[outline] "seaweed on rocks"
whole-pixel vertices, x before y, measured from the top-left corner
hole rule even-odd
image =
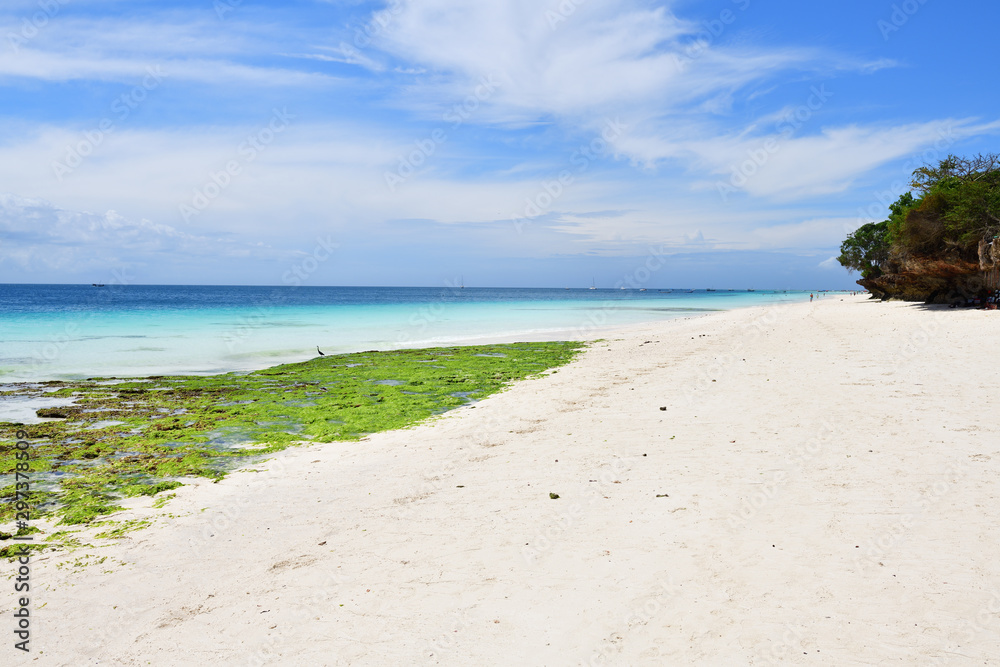
[[[366,352],[325,356],[247,373],[233,373],[211,376],[153,376],[146,378],[90,378],[86,380],[12,384],[5,388],[4,397],[72,399],[72,405],[38,410],[37,415],[56,418],[29,426],[0,421],[0,523],[7,524],[14,518],[14,508],[17,431],[27,430],[30,437],[31,504],[33,517],[46,516],[60,524],[85,524],[121,509],[121,498],[158,494],[176,488],[188,477],[223,478],[229,470],[297,443],[357,440],[371,433],[402,428],[502,390],[507,385],[569,362],[583,346],[568,341]]]

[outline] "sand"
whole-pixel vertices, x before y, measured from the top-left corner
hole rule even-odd
[[[118,518],[156,517],[153,525],[107,547],[35,557],[32,653],[15,659],[42,665],[379,665],[996,664],[1000,657],[1000,431],[996,413],[998,314],[828,296],[814,303],[749,309],[621,330],[569,366],[412,429],[379,434],[358,442],[299,447],[216,484],[201,481],[184,488],[160,511],[145,498]],[[11,594],[2,613],[10,627]]]

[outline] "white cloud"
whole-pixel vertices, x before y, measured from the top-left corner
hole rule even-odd
[[[125,267],[150,261],[157,255],[174,255],[224,257],[228,255],[245,256],[250,249],[257,258],[280,254],[265,246],[246,247],[242,243],[185,233],[170,226],[145,219],[131,221],[113,210],[102,213],[65,210],[45,201],[0,193],[0,262],[12,262],[20,268],[30,271],[46,270],[79,273],[96,270],[106,270],[110,266]]]
[[[786,68],[797,68],[814,61],[817,55],[794,49],[762,50],[691,46],[702,27],[677,17],[666,7],[653,8],[633,0],[605,3],[579,3],[564,19],[554,23],[551,16],[558,6],[524,0],[500,3],[467,3],[456,0],[433,0],[405,5],[374,43],[398,57],[445,76],[433,85],[424,85],[413,93],[437,97],[444,92],[462,98],[486,75],[500,79],[500,91],[490,99],[493,121],[530,121],[550,115],[588,124],[594,117],[629,111],[638,117],[684,108],[693,102],[711,98]]]
[[[327,76],[272,67],[254,67],[222,61],[197,59],[161,59],[127,58],[81,55],[70,53],[52,53],[25,47],[16,57],[0,59],[0,77],[19,77],[55,82],[63,82],[75,80],[112,81],[133,83],[145,77],[151,68],[162,70],[167,78],[198,82],[231,85],[235,83],[248,83],[277,86],[300,85],[311,83],[329,83],[336,80]]]
[[[929,147],[937,158],[944,158],[960,139],[1000,132],[1000,122],[977,123],[969,119],[947,119],[899,126],[851,126],[823,129],[817,134],[792,137],[791,133],[733,137],[721,137],[677,143],[670,146],[675,152],[689,155],[694,162],[719,177],[716,181],[702,183],[702,187],[728,192],[742,190],[754,196],[785,200],[842,192],[850,188],[858,177],[894,160],[919,154]],[[921,156],[909,171],[926,160]],[[655,145],[645,150],[657,150]]]
[[[20,28],[13,22],[0,26],[0,34],[7,36],[3,56],[0,60],[0,79],[22,78],[53,82],[80,80],[133,83],[152,67],[163,68],[169,77],[179,80],[230,85],[242,83],[277,86],[321,84],[336,81],[325,75],[269,65],[240,64],[239,59],[256,50],[270,48],[270,38],[263,29],[246,24],[227,23],[222,31],[220,23],[197,20],[181,23],[165,18],[157,23],[127,19],[83,19],[60,16],[58,20],[52,20],[29,39],[19,38]]]
[[[766,44],[758,46],[714,36],[708,39],[702,25],[687,21],[671,11],[674,2],[655,8],[637,0],[596,3],[539,3],[529,0],[500,3],[469,3],[459,0],[431,0],[402,4],[373,44],[409,64],[427,68],[434,74],[406,92],[412,110],[423,112],[437,107],[429,101],[477,96],[477,109],[470,122],[526,126],[541,122],[556,123],[571,132],[599,133],[609,117],[622,119],[628,130],[611,141],[614,153],[650,169],[676,161],[698,172],[727,176],[768,142],[776,141],[779,149],[753,168],[753,178],[742,179],[738,188],[756,197],[792,199],[845,191],[862,174],[934,143],[949,124],[965,136],[989,130],[988,126],[950,120],[904,125],[821,127],[796,121],[782,126],[781,121],[805,108],[811,118],[834,94],[821,85],[804,92],[803,106],[764,112],[750,125],[735,131],[727,116],[739,95],[751,100],[778,76],[792,71],[820,73],[853,72],[868,74],[898,65],[890,59],[867,61],[813,49],[791,48]],[[481,96],[483,78],[498,82],[497,90]],[[735,11],[735,20],[725,31],[739,32],[741,12]]]
[[[328,53],[281,54],[294,58],[310,59],[325,62],[334,62],[353,65],[357,65],[373,72],[382,72],[386,69],[384,65],[344,42],[337,47],[316,47]]]
[[[755,227],[748,233],[755,242],[757,248],[778,250],[785,249],[807,249],[835,247],[839,245],[846,235],[858,225],[855,218],[815,218],[791,223]]]
[[[127,220],[146,220],[197,237],[237,238],[249,246],[260,241],[279,247],[306,247],[320,234],[391,239],[408,220],[435,221],[437,231],[453,228],[452,237],[483,238],[476,228],[488,229],[490,252],[544,257],[577,253],[626,254],[664,243],[691,250],[690,240],[702,229],[707,248],[786,248],[800,242],[816,245],[807,235],[767,234],[766,225],[796,222],[810,216],[799,211],[760,210],[744,207],[736,212],[713,206],[714,193],[691,195],[681,183],[669,188],[651,186],[650,180],[636,182],[632,171],[594,162],[587,171],[574,173],[574,181],[519,234],[511,218],[523,214],[528,199],[537,199],[558,170],[572,166],[567,162],[540,176],[521,173],[498,179],[487,173],[480,180],[454,175],[449,163],[474,164],[482,153],[445,142],[421,170],[391,193],[383,177],[415,144],[401,132],[390,134],[378,126],[293,124],[250,162],[242,159],[237,146],[258,128],[187,128],[181,131],[120,130],[108,135],[91,156],[60,182],[51,169],[84,134],[46,127],[23,133],[0,147],[0,181],[14,193],[54,202],[61,208],[78,211],[115,209]],[[190,204],[195,188],[202,190],[231,159],[241,160],[241,171],[208,207],[185,224],[179,213],[179,204]],[[50,238],[73,234],[63,225]],[[162,230],[155,235],[161,244],[171,235]],[[385,221],[398,221],[392,231],[386,232]],[[627,210],[616,209],[624,200],[630,203]],[[39,228],[53,223],[50,216]]]

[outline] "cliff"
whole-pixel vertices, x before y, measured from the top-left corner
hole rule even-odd
[[[904,193],[890,206],[888,220],[861,225],[844,240],[838,261],[849,270],[861,272],[863,278],[857,282],[879,298],[938,303],[966,303],[970,297],[984,297],[988,291],[1000,289],[1000,154],[980,154],[970,157],[948,156],[935,165],[929,164],[915,170],[910,184],[914,191]]]
[[[880,277],[857,280],[858,284],[869,290],[876,298],[933,303],[949,303],[960,302],[983,291],[1000,287],[998,281],[1000,270],[1000,243],[981,241],[978,250],[978,260],[971,260],[956,253],[935,257],[919,256],[894,247],[883,267],[884,272]]]

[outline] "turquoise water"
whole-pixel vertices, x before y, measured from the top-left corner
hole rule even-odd
[[[592,335],[606,328],[762,304],[807,300],[809,293],[663,290],[588,290],[481,288],[430,288],[138,286],[0,285],[0,381],[36,380],[180,373],[209,373],[252,369],[315,357],[317,345],[327,354],[375,349],[391,349],[498,341],[556,339]]]

